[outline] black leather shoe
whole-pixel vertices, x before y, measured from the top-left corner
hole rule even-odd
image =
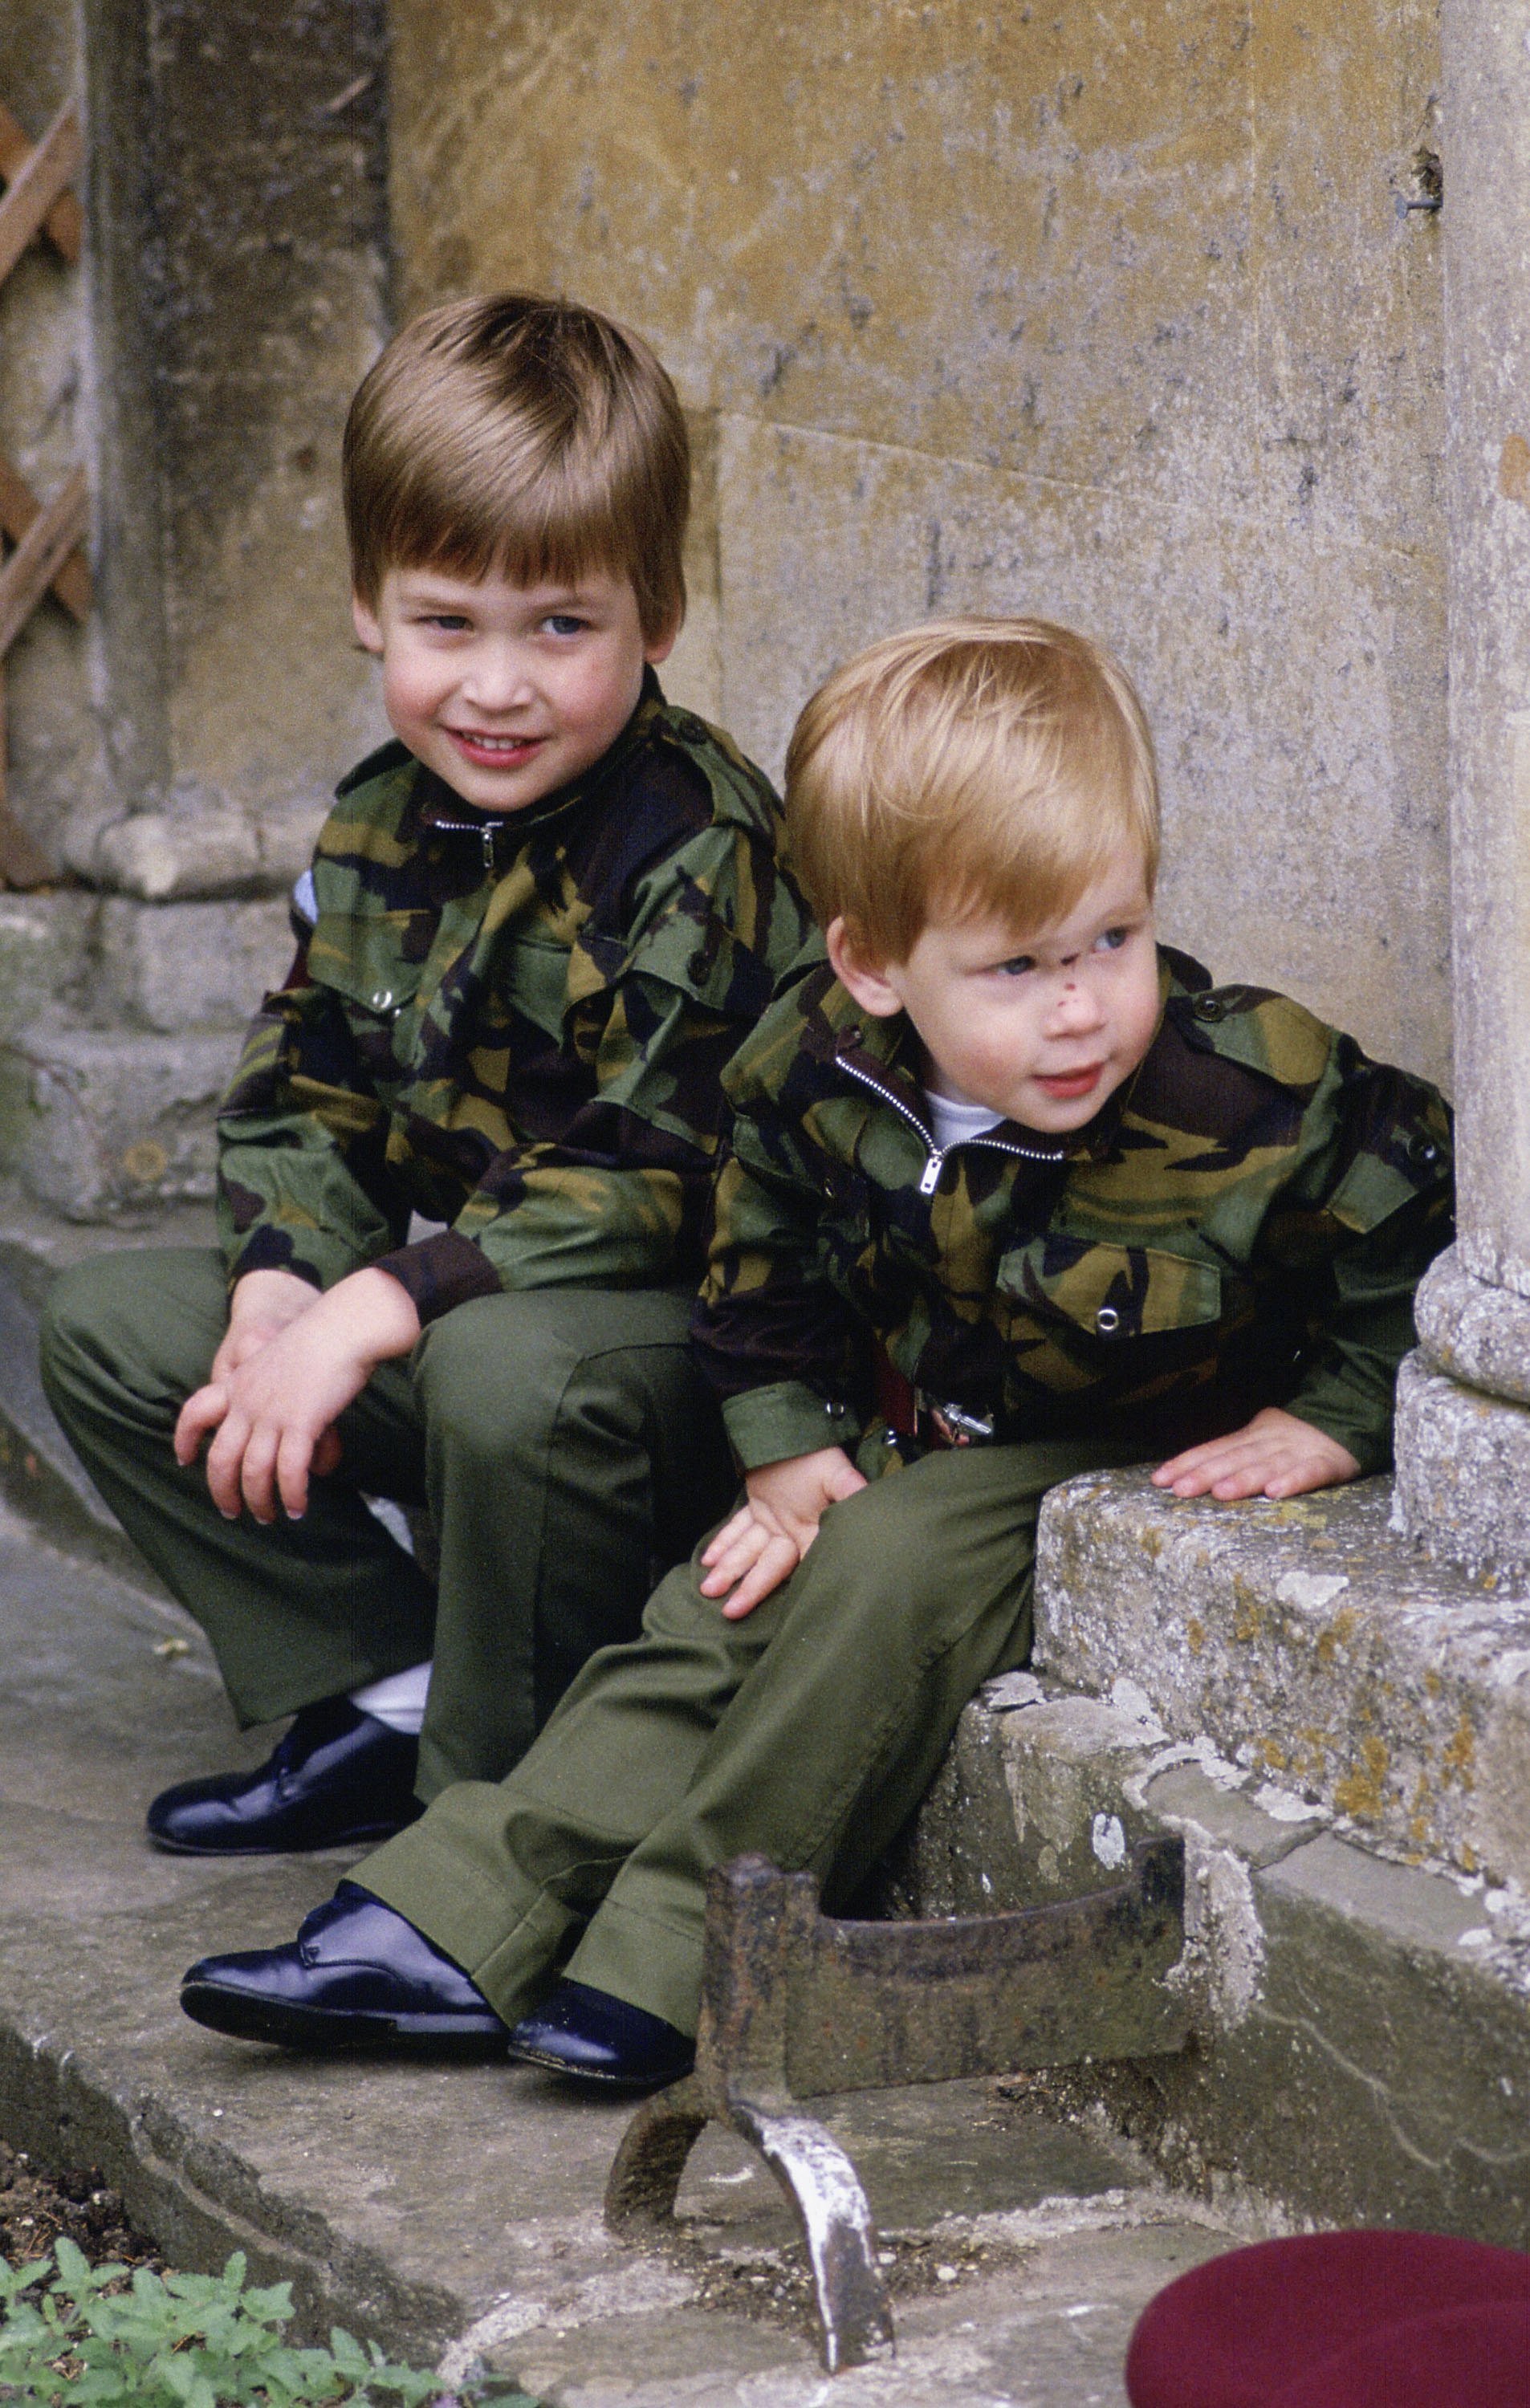
[[[591,1986],[570,1980],[559,1983],[537,2011],[520,2021],[509,2034],[510,2054],[557,2072],[606,2086],[632,2090],[651,2090],[679,2080],[694,2068],[695,2043],[670,2024],[644,2010]]]
[[[165,1851],[201,1855],[249,1855],[307,1851],[383,1840],[414,1820],[422,1810],[413,1795],[418,1740],[394,1731],[341,1697],[303,1708],[266,1762],[253,1771],[218,1775],[179,1784],[155,1797],[145,1818],[150,1842]]]
[[[311,2052],[391,2048],[436,2057],[481,2057],[507,2053],[508,2031],[464,1971],[404,1918],[357,1884],[343,1880],[334,1899],[307,1915],[294,1942],[272,1949],[208,1957],[193,1966],[183,1979],[179,2003],[193,2020],[231,2036]]]

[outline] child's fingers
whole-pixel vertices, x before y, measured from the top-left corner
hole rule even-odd
[[[307,1508],[309,1467],[314,1454],[313,1441],[307,1431],[290,1426],[282,1433],[275,1460],[276,1481],[283,1507],[290,1520],[301,1520]]]
[[[709,1567],[718,1562],[725,1551],[737,1541],[744,1531],[754,1525],[753,1507],[746,1502],[718,1531],[704,1551],[701,1559],[702,1563]]]
[[[1224,1455],[1227,1442],[1223,1440],[1212,1440],[1196,1445],[1160,1465],[1151,1475],[1154,1484],[1163,1486],[1171,1485],[1180,1478],[1196,1476]]]
[[[1212,1483],[1210,1492],[1219,1501],[1237,1501],[1254,1496],[1269,1493],[1269,1484],[1278,1477],[1275,1469],[1266,1463],[1255,1461],[1224,1474]]]
[[[782,1535],[769,1538],[758,1562],[722,1606],[723,1617],[732,1620],[741,1619],[792,1575],[800,1560],[796,1546]]]
[[[206,1474],[209,1491],[220,1512],[227,1519],[238,1519],[243,1501],[240,1481],[241,1466],[250,1426],[247,1416],[231,1408],[220,1425],[207,1456]]]
[[[209,1382],[187,1399],[178,1419],[173,1441],[177,1461],[185,1467],[194,1460],[204,1438],[221,1424],[230,1408],[227,1390],[218,1382]]]
[[[723,1597],[736,1582],[751,1570],[765,1548],[771,1534],[756,1520],[750,1518],[739,1530],[733,1543],[713,1563],[701,1585],[701,1594],[709,1597]]]
[[[1226,1484],[1254,1475],[1249,1488],[1225,1488],[1226,1496],[1254,1493],[1274,1467],[1268,1446],[1256,1444],[1239,1436],[1222,1441],[1208,1443],[1161,1468],[1155,1479],[1180,1498],[1210,1492],[1222,1497]]]
[[[270,1524],[276,1517],[274,1476],[280,1433],[267,1426],[257,1424],[247,1441],[241,1463],[240,1485],[244,1500],[254,1519],[263,1524]]]

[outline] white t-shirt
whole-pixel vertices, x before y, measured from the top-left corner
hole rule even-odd
[[[954,1101],[927,1087],[923,1091],[936,1145],[943,1152],[961,1141],[981,1136],[999,1125],[1005,1116],[983,1106]]]

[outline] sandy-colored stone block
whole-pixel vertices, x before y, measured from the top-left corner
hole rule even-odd
[[[1304,1795],[1390,1848],[1417,1859],[1440,1858],[1466,1872],[1530,1880],[1530,1762],[1519,1688],[1530,1668],[1530,1602],[1521,1586],[1423,1558],[1391,1525],[1392,1484],[1378,1479],[1279,1504],[1261,1499],[1236,1506],[1165,1498],[1141,1472],[1092,1475],[1054,1490],[1042,1509],[1038,1558],[1037,1663],[1050,1677],[1098,1692],[1122,1677],[1138,1685],[1172,1741],[1212,1743],[1225,1756]]]
[[[103,1221],[161,1204],[207,1199],[212,1195],[216,1156],[214,1111],[237,1058],[237,1033],[160,1035],[122,1034],[44,1025],[0,1049],[0,1168],[17,1175],[29,1197],[73,1221]]]
[[[1402,1365],[1397,1383],[1397,1520],[1401,1528],[1432,1555],[1522,1585],[1530,1572],[1530,1406],[1463,1384],[1433,1369],[1423,1354],[1415,1353]]]
[[[123,897],[107,897],[99,909],[94,930],[89,1003],[93,1016],[106,1025],[136,1026],[173,1034],[198,1027],[240,1027],[255,1010],[263,994],[280,982],[293,951],[288,907],[280,900],[235,903],[193,902],[147,908]]]
[[[1464,1266],[1458,1247],[1451,1246],[1436,1258],[1422,1281],[1414,1300],[1420,1349],[1431,1369],[1497,1397],[1530,1406],[1530,1299],[1474,1277]]]
[[[176,815],[141,813],[109,825],[98,837],[91,867],[99,882],[147,903],[166,903],[182,897],[212,896],[250,889],[259,877],[260,858],[255,831],[246,819],[222,812]]]
[[[724,718],[747,748],[774,770],[799,705],[836,661],[890,629],[948,611],[1034,612],[1080,625],[1118,652],[1140,686],[1156,735],[1166,806],[1160,926],[1223,978],[1241,977],[1290,990],[1380,1054],[1437,1074],[1447,1068],[1448,911],[1437,787],[1444,734],[1437,686],[1420,677],[1389,556],[1366,547],[1286,557],[1276,524],[1208,516],[1194,506],[1149,511],[1106,494],[729,415],[722,421],[720,465]]]
[[[34,1025],[81,975],[85,962],[91,898],[68,891],[46,896],[0,895],[0,1042]]]

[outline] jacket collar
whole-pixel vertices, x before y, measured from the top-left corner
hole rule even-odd
[[[860,1084],[877,1086],[902,1117],[910,1115],[927,1130],[929,1112],[920,1074],[920,1041],[911,1023],[902,1012],[882,1019],[865,1014],[846,989],[831,976],[818,1000],[816,1016],[822,1024],[822,1041],[812,1049]],[[1176,974],[1179,957],[1159,947],[1159,1005],[1154,1035],[1141,1064],[1112,1093],[1094,1118],[1079,1130],[1058,1138],[1005,1119],[990,1134],[993,1138],[1028,1148],[1056,1150],[1041,1157],[1075,1161],[1103,1161],[1115,1151],[1122,1118],[1146,1061],[1163,1036],[1168,997],[1180,981]]]
[[[521,810],[497,816],[466,804],[440,776],[416,762],[414,795],[422,824],[446,833],[468,833],[491,838],[500,830],[512,830],[517,838],[572,811],[601,792],[611,778],[623,768],[647,740],[667,705],[653,667],[647,664],[637,702],[627,723],[608,750],[579,777]]]

